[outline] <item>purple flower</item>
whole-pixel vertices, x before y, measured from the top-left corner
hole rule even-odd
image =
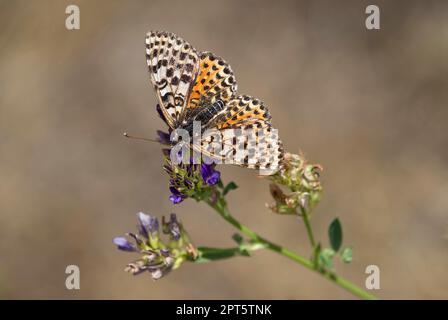
[[[207,185],[213,185],[217,184],[220,180],[220,172],[215,170],[214,169],[213,165],[202,164],[200,169],[202,177],[204,181]]]
[[[123,251],[127,251],[132,252],[136,251],[136,250],[135,246],[131,243],[124,237],[117,237],[113,239],[114,244],[117,245],[118,249],[122,250]]]
[[[182,194],[179,190],[174,187],[170,187],[171,194],[169,198],[170,200],[173,204],[177,204],[183,201],[186,197],[186,196]]]
[[[162,131],[161,130],[157,130],[158,141],[163,144],[170,145],[171,145],[170,134]]]
[[[181,265],[186,259],[186,257],[193,259],[197,258],[196,250],[189,240],[187,235],[181,224],[174,213],[167,219],[163,216],[160,225],[158,219],[140,211],[137,215],[140,234],[126,233],[127,238],[123,236],[114,238],[113,242],[120,250],[136,252],[140,254],[140,258],[129,263],[125,266],[125,271],[135,275],[145,272],[148,272],[154,280],[159,279]],[[169,239],[164,240],[164,235],[169,235]],[[163,234],[159,234],[160,228]],[[130,243],[133,239],[136,243]]]
[[[183,160],[184,158],[183,149],[181,148],[173,155],[169,155],[172,156],[175,161],[174,163],[178,165],[181,164],[189,164]],[[174,152],[172,148],[171,152]]]
[[[181,236],[181,229],[176,216],[173,212],[170,216],[170,221],[169,219],[168,225],[169,231],[171,235],[174,240],[179,240]]]
[[[159,224],[157,218],[153,217],[142,212],[140,212],[136,215],[138,216],[139,226],[139,230],[141,235],[146,237],[147,239],[149,235],[153,235],[153,236],[157,233],[159,228]]]

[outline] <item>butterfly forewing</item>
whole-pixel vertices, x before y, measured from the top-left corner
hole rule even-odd
[[[219,100],[226,102],[233,98],[237,89],[237,85],[235,77],[231,68],[223,59],[210,52],[203,52],[200,57],[199,72],[194,86],[189,99],[188,108],[197,108],[207,104],[211,104]]]
[[[181,123],[186,112],[186,108],[189,96],[199,70],[199,58],[195,50],[190,44],[172,33],[156,32],[149,32],[146,37],[146,57],[151,79],[157,93],[161,107],[163,113],[169,126],[174,129]]]
[[[246,95],[236,96],[237,84],[231,67],[221,58],[209,52],[204,52],[198,55],[196,51],[190,44],[174,34],[165,32],[149,32],[146,37],[146,57],[152,82],[155,88],[163,115],[168,125],[173,129],[181,128],[198,117],[207,119],[207,123],[202,123],[202,129],[212,129],[213,133],[204,133],[199,145],[193,145],[193,149],[207,157],[217,160],[222,163],[228,163],[229,158],[233,164],[266,171],[262,174],[270,174],[280,167],[283,157],[283,147],[276,130],[270,125],[271,116],[266,106],[258,99]],[[202,110],[208,114],[213,110],[213,104],[218,104],[225,107],[217,109],[215,115],[211,114],[211,118],[207,117],[197,116]]]

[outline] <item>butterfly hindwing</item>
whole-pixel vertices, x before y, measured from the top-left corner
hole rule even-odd
[[[190,44],[179,37],[171,33],[154,31],[150,32],[146,35],[146,58],[152,82],[156,90],[158,96],[162,111],[169,126],[174,129],[182,121],[185,114],[189,96],[199,70],[199,58],[197,52]]]
[[[229,155],[235,160],[238,165],[249,168],[264,170],[274,170],[278,169],[283,157],[283,149],[281,141],[279,139],[277,130],[273,128],[270,122],[271,116],[266,106],[258,99],[245,95],[231,99],[228,103],[225,108],[210,121],[209,127],[214,128],[220,131],[222,137],[222,141],[216,141],[212,135],[203,137],[202,149],[210,158],[222,144],[222,151],[213,158],[224,161]]]
[[[278,131],[272,127],[269,122],[255,119],[248,124],[242,124],[237,127],[231,129],[219,130],[205,132],[202,138],[200,148],[196,151],[199,151],[206,156],[216,160],[220,163],[232,163],[244,167],[254,169],[264,170],[265,174],[270,174],[269,171],[276,171],[281,165],[283,157],[283,146],[281,141],[278,136]],[[219,131],[219,136],[216,135]]]
[[[271,174],[270,171],[276,172],[280,168],[283,158],[283,146],[278,134],[278,130],[273,128],[269,123],[262,122],[267,125],[260,126],[252,131],[252,138],[248,138],[253,142],[247,146],[248,154],[248,159],[244,164],[249,168],[262,170],[263,174]]]
[[[189,43],[172,33],[153,31],[146,34],[146,57],[150,75],[158,98],[162,117],[171,129],[183,128],[197,118],[207,119],[201,129],[213,129],[214,133],[209,135],[203,134],[200,145],[193,145],[193,149],[207,157],[216,159],[226,164],[229,158],[233,159],[233,163],[244,167],[262,170],[260,174],[272,174],[280,167],[283,157],[283,147],[276,130],[270,125],[271,116],[266,106],[260,100],[247,95],[241,95],[236,97],[237,85],[232,69],[223,59],[210,52],[203,52],[199,54]],[[203,118],[203,113],[211,116]]]
[[[209,126],[215,126],[219,129],[223,129],[237,127],[244,124],[249,124],[257,120],[270,123],[271,116],[267,108],[262,101],[247,95],[242,95],[232,99],[227,103],[226,107],[211,120]]]

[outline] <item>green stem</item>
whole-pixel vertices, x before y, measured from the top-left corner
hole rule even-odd
[[[313,249],[313,251],[316,246],[316,244],[312,229],[311,227],[309,213],[305,209],[301,208],[301,215],[307,230],[308,237],[310,241],[311,245]]]
[[[265,248],[284,256],[296,262],[310,270],[318,273],[327,279],[362,299],[373,300],[378,298],[369,293],[342,277],[338,276],[333,273],[321,268],[316,268],[313,262],[293,252],[262,237],[247,227],[242,224],[231,215],[223,198],[220,198],[214,203],[207,201],[208,204],[220,214],[223,218],[237,229],[248,237],[253,241],[263,245]],[[314,239],[308,217],[304,220],[307,227],[308,233],[314,248],[315,244]]]

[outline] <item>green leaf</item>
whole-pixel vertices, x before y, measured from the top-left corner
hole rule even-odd
[[[346,263],[350,263],[352,261],[353,255],[352,248],[350,247],[346,247],[342,252],[340,257],[342,262]]]
[[[244,240],[242,236],[240,234],[236,233],[234,234],[233,234],[232,238],[236,243],[240,245],[242,244]]]
[[[331,269],[333,268],[333,258],[335,254],[335,253],[332,249],[328,248],[324,248],[320,253],[320,260],[326,268]]]
[[[217,186],[221,189],[224,187],[223,184],[222,180],[219,180]]]
[[[226,195],[229,191],[234,190],[238,188],[238,187],[233,181],[229,183],[226,186],[223,191],[223,195]]]
[[[225,248],[223,249],[219,248],[199,247],[198,249],[199,255],[198,259],[195,260],[196,263],[202,263],[231,258],[235,256],[241,255],[240,253],[240,249],[238,248]]]
[[[328,232],[330,242],[332,249],[336,252],[339,250],[342,244],[343,235],[342,231],[342,227],[340,222],[338,218],[337,218],[332,221],[332,222],[329,227]]]

